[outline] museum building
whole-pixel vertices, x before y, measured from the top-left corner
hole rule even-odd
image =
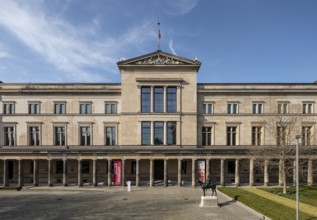
[[[158,50],[152,53],[130,59],[121,59],[117,64],[121,74],[121,83],[0,83],[0,176],[3,180],[3,186],[15,185],[21,187],[25,185],[60,185],[123,186],[128,181],[137,186],[153,186],[164,185],[193,186],[198,179],[204,181],[209,175],[211,180],[221,185],[263,185],[282,184],[281,168],[272,167],[270,162],[281,159],[249,154],[249,149],[264,146],[279,146],[278,140],[270,135],[265,125],[266,118],[276,114],[289,114],[292,106],[301,106],[302,145],[315,145],[313,139],[316,129],[317,113],[316,115],[317,83],[197,83],[197,75],[201,64],[198,59],[187,59]],[[300,158],[307,161],[306,169],[300,180],[304,184],[312,185],[316,183],[317,154],[313,153]],[[263,169],[256,169],[255,161],[263,161]]]

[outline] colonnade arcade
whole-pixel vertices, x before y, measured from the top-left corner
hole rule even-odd
[[[81,186],[85,185],[96,186],[100,185],[105,186],[125,186],[127,181],[131,181],[134,186],[149,186],[151,187],[159,185],[167,186],[170,184],[181,186],[194,186],[198,179],[205,181],[209,175],[212,182],[223,186],[226,185],[262,185],[266,186],[275,184],[282,185],[283,181],[281,169],[281,166],[273,172],[269,172],[271,168],[270,163],[275,159],[266,159],[244,158],[216,157],[180,157],[152,156],[150,157],[104,157],[106,158],[96,157],[91,158],[83,157],[78,159],[65,157],[61,158],[5,158],[0,165],[1,169],[0,174],[3,178],[3,186],[16,185],[19,187],[30,184],[34,186],[45,185],[50,186],[61,185],[65,186],[74,185]],[[316,167],[316,160],[309,158],[307,162],[306,175],[299,180],[304,184],[314,185],[313,167]],[[255,162],[259,162],[263,163],[263,169],[259,169],[255,167]],[[288,183],[295,183],[295,177],[293,174],[291,182],[288,179]]]

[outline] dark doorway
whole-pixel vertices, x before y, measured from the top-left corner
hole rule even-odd
[[[13,161],[8,161],[8,169],[9,179],[12,179],[13,177]]]
[[[154,163],[154,180],[163,180],[164,178],[164,161],[162,160],[155,160]]]

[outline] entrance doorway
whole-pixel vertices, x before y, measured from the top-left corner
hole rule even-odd
[[[163,180],[164,178],[164,161],[162,160],[155,160],[154,163],[154,178],[155,182],[157,180]]]
[[[13,179],[13,161],[8,161],[8,171],[9,179]]]

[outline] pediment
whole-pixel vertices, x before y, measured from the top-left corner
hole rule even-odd
[[[161,51],[157,51],[152,53],[141,56],[127,60],[120,60],[120,62],[118,62],[118,66],[133,65],[140,66],[145,65],[143,66],[154,65],[167,65],[169,66],[174,65],[172,66],[181,65],[190,65],[199,66],[202,64],[197,60],[199,59],[192,60],[185,58],[177,56]]]

